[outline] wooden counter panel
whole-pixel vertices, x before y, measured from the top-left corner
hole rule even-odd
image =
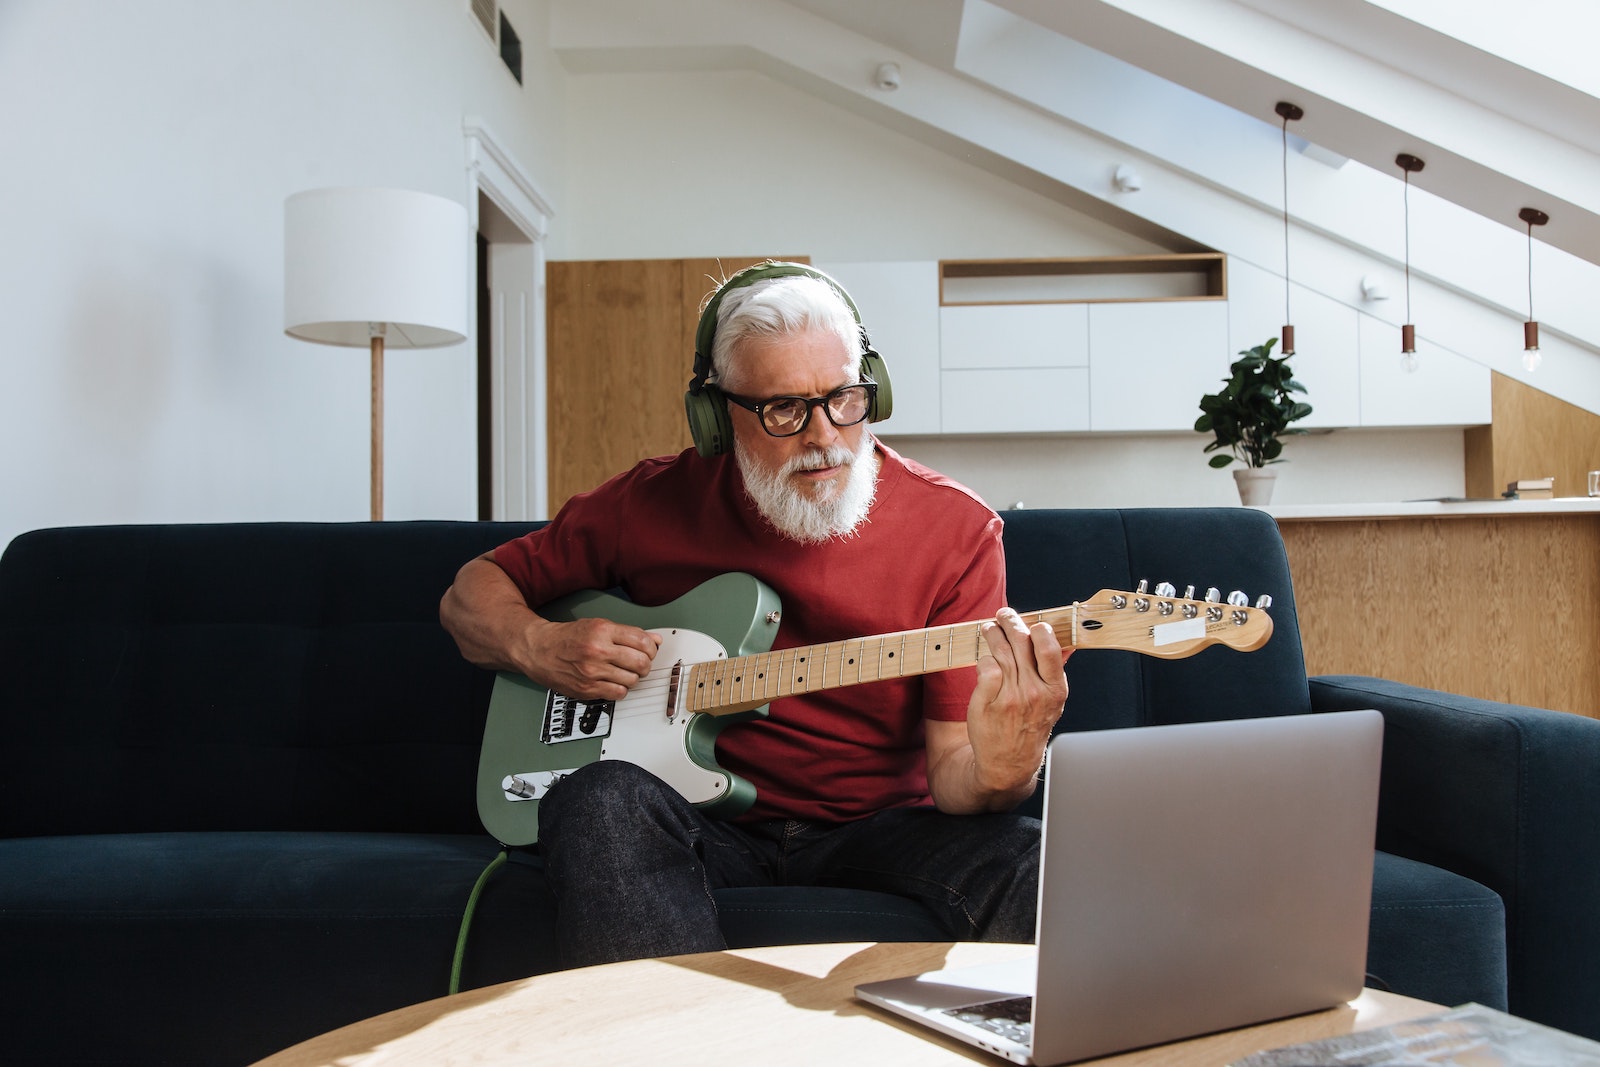
[[[1600,717],[1600,516],[1585,514],[1482,518],[1401,518],[1343,522],[1279,521],[1291,564],[1309,674],[1364,674],[1472,696]]]

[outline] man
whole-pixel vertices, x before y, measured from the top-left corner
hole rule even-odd
[[[441,618],[469,661],[522,673],[551,690],[585,700],[619,700],[649,672],[661,639],[647,630],[595,618],[558,624],[538,616],[536,606],[580,589],[622,587],[636,602],[665,604],[721,572],[746,570],[773,587],[783,604],[777,649],[987,619],[978,667],[881,681],[775,700],[768,718],[728,726],[717,740],[717,763],[757,786],[754,807],[731,822],[708,818],[647,771],[615,760],[592,763],[554,785],[539,804],[539,846],[558,899],[560,950],[568,966],[724,948],[710,890],[731,885],[824,884],[876,889],[918,898],[948,925],[952,939],[1032,940],[1038,870],[1038,823],[1008,812],[1034,789],[1048,736],[1067,696],[1062,650],[1048,626],[1027,627],[1005,604],[999,517],[965,488],[892,452],[868,431],[879,388],[861,371],[879,366],[846,293],[823,274],[795,264],[769,264],[736,274],[714,294],[702,318],[689,409],[698,449],[648,461],[568,503],[548,526],[465,565],[442,601]],[[709,431],[696,420],[709,413],[722,429]]]

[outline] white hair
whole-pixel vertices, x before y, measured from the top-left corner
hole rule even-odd
[[[719,306],[711,354],[713,369],[712,380],[724,385],[739,378],[738,350],[743,341],[752,337],[778,337],[800,334],[814,329],[837,333],[849,355],[844,371],[849,382],[857,380],[863,347],[862,332],[848,304],[829,282],[807,275],[794,275],[763,280],[725,293]]]

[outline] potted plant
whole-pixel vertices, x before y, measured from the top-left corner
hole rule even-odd
[[[1262,344],[1239,353],[1241,358],[1230,365],[1231,374],[1219,392],[1202,396],[1199,405],[1202,412],[1194,427],[1197,432],[1214,434],[1214,439],[1206,445],[1204,452],[1229,451],[1211,458],[1208,465],[1219,470],[1238,459],[1245,467],[1234,472],[1243,504],[1266,504],[1270,499],[1275,471],[1266,470],[1267,465],[1282,462],[1283,436],[1306,433],[1289,425],[1311,413],[1311,405],[1294,399],[1290,394],[1307,392],[1302,384],[1293,379],[1287,356],[1273,358],[1271,351],[1278,338],[1272,337]]]

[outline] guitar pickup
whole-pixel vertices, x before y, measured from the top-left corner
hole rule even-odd
[[[573,772],[576,768],[526,772],[506,776],[502,779],[501,786],[506,800],[516,802],[542,799],[551,786]]]

